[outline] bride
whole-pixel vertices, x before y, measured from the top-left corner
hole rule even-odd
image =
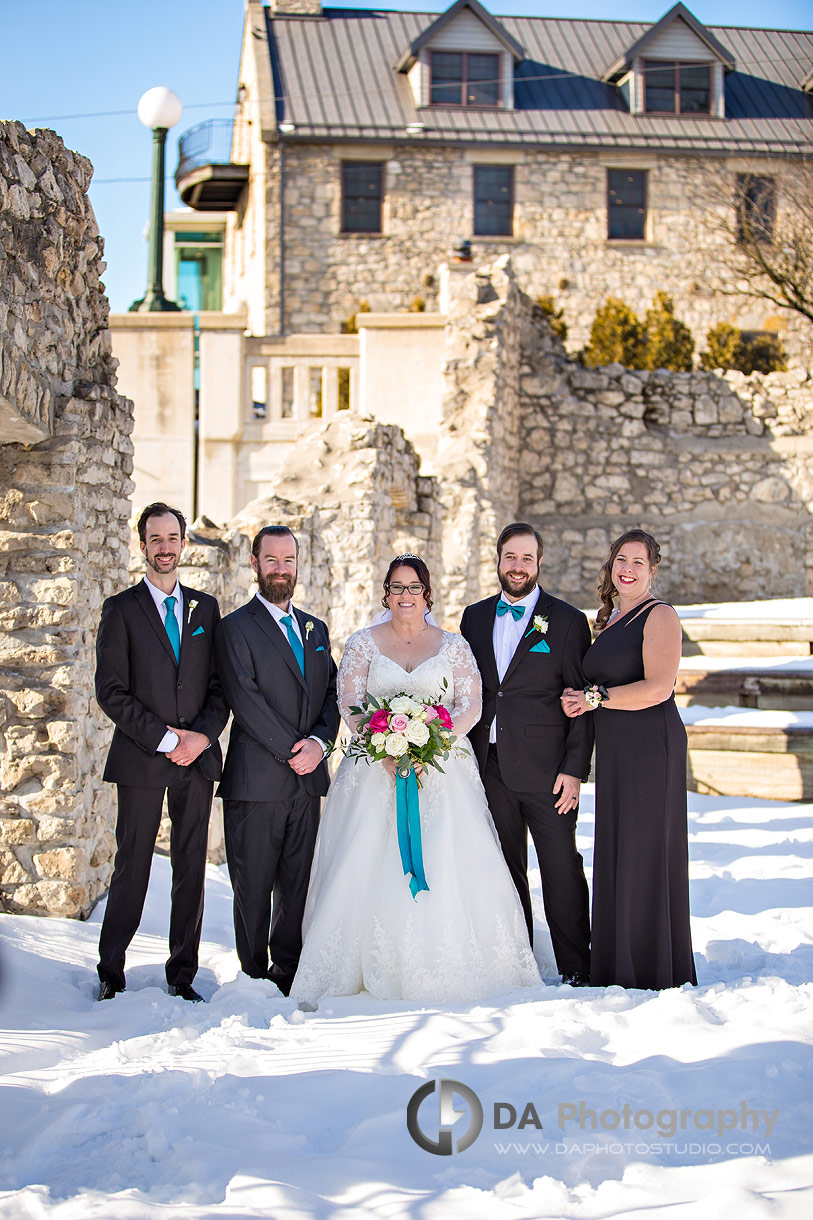
[[[481,680],[472,654],[463,637],[438,629],[428,612],[432,604],[429,570],[421,559],[408,553],[391,561],[384,583],[384,620],[353,634],[347,642],[338,675],[340,712],[353,730],[351,706],[363,704],[366,693],[388,699],[403,693],[448,707],[454,726],[457,747],[442,765],[444,774],[430,767],[421,775],[420,814],[424,869],[428,888],[413,899],[401,862],[396,831],[395,762],[342,759],[330,789],[318,833],[303,924],[303,951],[290,996],[313,1005],[323,995],[352,995],[364,990],[379,998],[427,1001],[474,1001],[540,982],[517,893],[503,858],[476,765],[465,736],[481,713]]]

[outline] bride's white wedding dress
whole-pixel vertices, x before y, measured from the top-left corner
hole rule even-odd
[[[503,858],[473,755],[464,735],[481,716],[481,681],[471,650],[463,637],[444,632],[440,650],[409,673],[380,651],[368,627],[349,638],[337,675],[341,716],[350,724],[350,705],[362,705],[366,691],[380,699],[403,693],[448,707],[459,742],[459,753],[442,763],[445,775],[430,767],[422,779],[420,814],[424,868],[429,889],[412,898],[397,843],[395,785],[381,763],[343,758],[330,788],[318,833],[303,924],[303,950],[291,997],[313,1003],[324,995],[353,995],[365,990],[379,998],[427,1001],[474,1001],[540,982],[516,891]]]

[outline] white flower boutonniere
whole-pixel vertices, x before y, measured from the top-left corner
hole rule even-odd
[[[533,628],[541,634],[543,635],[547,633],[549,622],[548,615],[536,615],[533,619],[532,624]]]
[[[314,623],[310,620],[308,620],[305,625],[305,629],[306,639],[307,640],[311,631],[312,631],[314,627]]]
[[[189,624],[191,620],[192,615],[194,611],[198,605],[198,601],[194,599],[189,601],[188,610],[187,624]]]

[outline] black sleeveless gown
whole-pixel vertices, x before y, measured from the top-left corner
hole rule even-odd
[[[664,703],[634,712],[601,707],[592,713],[595,727],[596,753],[595,775],[596,795],[591,961],[591,984],[658,990],[696,982],[689,918],[686,770],[687,736],[672,694]],[[644,624],[655,604],[654,600],[646,607],[637,606],[600,634],[583,658],[586,681],[616,687],[644,679],[642,652]]]

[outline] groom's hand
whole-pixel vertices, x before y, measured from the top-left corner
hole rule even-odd
[[[306,738],[298,741],[292,747],[293,757],[288,760],[289,765],[298,775],[307,775],[314,771],[322,760],[324,752],[320,743],[311,738]]]
[[[554,803],[559,814],[566,814],[574,811],[578,804],[580,789],[580,779],[563,773],[558,773],[552,790],[555,795],[561,789],[559,799]]]

